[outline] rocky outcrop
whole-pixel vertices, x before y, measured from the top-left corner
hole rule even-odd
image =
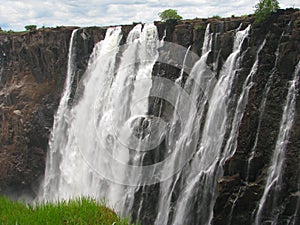
[[[210,23],[215,39],[208,63],[212,71],[219,71],[232,49],[234,30],[240,26],[244,28],[252,23],[251,32],[243,46],[244,53],[241,63],[241,69],[237,72],[234,87],[235,96],[241,92],[243,82],[250,71],[255,59],[259,47],[266,39],[266,45],[262,51],[258,68],[253,80],[254,84],[249,93],[249,100],[239,130],[236,154],[226,162],[224,169],[224,175],[218,182],[218,197],[215,204],[213,224],[219,225],[228,224],[250,224],[252,213],[255,209],[263,191],[267,171],[276,141],[282,115],[283,107],[287,92],[288,81],[292,79],[295,66],[300,59],[300,10],[280,10],[263,23],[253,25],[254,17],[215,19],[199,19],[179,21],[170,21],[166,23],[156,22],[161,39],[166,31],[165,40],[191,49],[195,53],[200,55],[203,42],[206,24]],[[63,88],[67,67],[68,49],[71,33],[74,27],[63,27],[55,29],[42,29],[21,34],[0,35],[0,168],[0,193],[20,195],[25,194],[35,195],[44,172],[50,131]],[[284,167],[284,185],[281,196],[283,204],[279,220],[283,223],[293,214],[299,193],[300,172],[300,139],[300,98],[298,94],[295,120],[288,145]],[[89,57],[96,42],[104,38],[106,28],[91,27],[80,29],[75,38],[76,46],[75,60],[76,72],[75,80],[79,80],[86,68]],[[174,81],[180,75],[180,70],[166,64],[156,63],[153,74],[157,76],[163,76]],[[247,164],[257,133],[258,125],[262,131],[258,136],[256,145],[257,149],[248,174]],[[145,209],[143,221],[146,225],[153,223],[153,216],[156,209],[154,207]],[[260,107],[267,83],[271,81],[264,111],[260,118]],[[149,188],[149,195],[143,197],[148,201],[155,202],[157,185]],[[123,26],[123,43],[132,26]],[[164,108],[165,114],[170,110],[165,103]],[[155,115],[157,110],[153,104],[152,110]],[[278,48],[279,52],[277,60],[275,54]],[[75,91],[77,82],[73,82]]]

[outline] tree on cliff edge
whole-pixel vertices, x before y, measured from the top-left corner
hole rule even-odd
[[[25,27],[26,31],[32,31],[36,30],[37,26],[35,25],[26,25]]]
[[[260,2],[254,7],[256,8],[255,13],[256,18],[255,21],[257,23],[259,23],[263,21],[269,17],[269,16],[272,12],[276,12],[280,7],[279,6],[279,2],[276,0],[260,0]]]
[[[159,13],[159,17],[160,17],[162,21],[166,21],[172,19],[177,20],[181,20],[182,18],[182,16],[178,15],[177,10],[169,9],[165,10],[163,12]]]

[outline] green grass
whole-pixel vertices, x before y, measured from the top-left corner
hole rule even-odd
[[[72,225],[78,224],[83,225],[127,225],[132,223],[127,219],[121,219],[115,212],[108,208],[102,203],[97,203],[96,200],[89,198],[83,198],[55,203],[38,203],[34,206],[25,204],[24,202],[11,201],[4,197],[0,197],[0,225],[5,225]]]

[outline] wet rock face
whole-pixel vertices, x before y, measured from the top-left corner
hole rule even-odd
[[[227,161],[224,167],[224,176],[218,182],[218,197],[215,203],[213,224],[219,225],[230,224],[235,225],[250,224],[252,213],[255,209],[263,191],[267,169],[275,146],[281,119],[283,106],[287,92],[287,83],[292,77],[295,66],[300,58],[300,11],[288,10],[279,12],[262,24],[253,24],[254,17],[221,19],[197,19],[189,21],[169,21],[165,23],[156,22],[160,39],[166,34],[165,41],[172,42],[187,48],[191,45],[191,52],[201,55],[206,24],[211,23],[211,30],[214,34],[213,50],[208,59],[208,65],[212,71],[216,71],[216,77],[228,55],[232,52],[234,32],[241,24],[243,29],[252,23],[251,32],[243,46],[244,55],[241,62],[241,69],[237,72],[233,91],[237,94],[241,92],[243,82],[250,71],[255,59],[257,50],[266,38],[266,45],[261,53],[258,71],[254,78],[254,83],[249,93],[249,100],[239,130],[236,152],[234,156]],[[35,196],[44,173],[49,137],[53,122],[53,118],[58,106],[62,91],[67,70],[68,50],[72,27],[39,30],[22,34],[10,35],[0,35],[0,189],[0,193],[17,195],[26,194]],[[285,204],[280,220],[284,221],[292,214],[296,204],[299,187],[300,150],[300,95],[298,95],[295,121],[288,144],[284,166],[284,189],[282,197]],[[89,57],[96,42],[104,38],[106,28],[91,27],[80,29],[75,38],[76,49],[75,58],[76,73],[72,97],[76,89],[76,86],[86,68]],[[274,72],[264,112],[260,123],[261,129],[257,142],[257,150],[252,161],[252,165],[247,175],[247,164],[256,135],[260,114],[259,110],[265,88],[272,72]],[[154,68],[153,75],[162,76],[174,81],[180,76],[180,69],[161,63],[156,63]],[[172,113],[172,107],[166,103],[150,98],[150,109],[152,115],[168,118],[167,114]],[[141,220],[146,224],[152,224],[157,209],[148,207],[141,210],[145,216]],[[159,184],[148,187],[148,196],[140,196],[155,205]],[[123,26],[123,44],[132,26]],[[137,127],[147,131],[147,123],[145,122]],[[279,45],[279,52],[278,62],[275,70],[276,52]],[[137,198],[141,195],[146,193],[137,193]],[[184,74],[184,81],[189,74]]]
[[[296,65],[300,59],[300,44],[299,40],[300,28],[300,15],[299,11],[288,10],[284,11],[280,10],[277,14],[272,15],[264,24],[253,24],[253,17],[249,17],[242,21],[237,18],[230,19],[202,21],[193,21],[189,23],[173,24],[172,30],[166,25],[171,31],[167,39],[185,47],[192,46],[191,50],[200,55],[203,39],[206,23],[211,22],[211,29],[215,34],[215,40],[208,61],[210,68],[217,71],[217,76],[228,55],[232,52],[234,32],[241,24],[243,29],[251,23],[251,33],[243,45],[243,55],[240,68],[237,72],[233,90],[234,95],[238,95],[241,91],[244,80],[250,72],[256,56],[256,52],[266,38],[266,43],[260,55],[258,70],[254,78],[252,87],[249,93],[249,99],[239,129],[236,152],[233,157],[228,160],[224,166],[224,174],[218,183],[218,195],[214,208],[214,217],[211,224],[219,225],[230,224],[235,225],[246,224],[250,225],[265,187],[267,173],[276,143],[283,111],[283,105],[286,99],[288,83],[292,78]],[[296,113],[295,120],[286,152],[286,158],[283,171],[284,183],[280,193],[280,201],[284,202],[278,222],[284,225],[295,212],[298,197],[300,160],[299,147],[299,113]],[[156,64],[155,75],[166,77],[174,81],[179,75],[178,69],[168,65]],[[260,107],[267,84],[270,79],[271,82],[264,111],[260,116]],[[261,131],[258,135],[256,151],[249,169],[247,165],[255,141],[259,122]],[[158,103],[163,105],[162,116],[167,112],[172,113],[172,108],[162,102]],[[193,28],[193,32],[188,32],[183,36],[179,37],[178,32],[179,27],[184,30]],[[299,94],[297,100],[296,112],[299,112]],[[154,103],[151,109],[155,113],[157,109]],[[277,60],[275,53],[279,49]],[[269,218],[263,218],[266,222]],[[258,121],[261,115],[261,122]],[[213,62],[218,62],[214,66]]]
[[[245,58],[243,64],[243,69],[240,73],[241,78],[248,73],[249,66],[252,65],[251,60],[254,56],[252,52],[266,37],[266,45],[262,52],[257,74],[254,78],[254,84],[249,93],[249,102],[246,107],[245,112],[239,130],[236,153],[225,165],[224,171],[224,175],[232,179],[222,180],[218,183],[220,188],[215,207],[215,213],[213,224],[224,224],[224,219],[228,220],[229,213],[231,213],[230,224],[250,224],[253,219],[253,212],[257,209],[257,204],[262,194],[265,184],[267,171],[270,164],[275,147],[283,111],[283,105],[285,102],[287,93],[288,81],[292,79],[296,64],[299,62],[300,56],[299,47],[300,49],[299,34],[300,15],[299,11],[290,14],[288,11],[279,11],[277,15],[273,15],[269,20],[262,24],[253,25],[252,30],[248,44],[249,50],[246,51]],[[286,151],[286,157],[283,170],[284,182],[280,194],[280,202],[283,202],[278,224],[287,224],[288,218],[291,218],[296,209],[295,204],[293,210],[291,210],[291,205],[295,196],[295,191],[299,185],[299,170],[300,166],[299,159],[299,97],[298,95],[296,114],[289,141]],[[264,109],[260,119],[260,106],[267,86],[268,80],[272,80]],[[256,152],[251,163],[251,167],[247,168],[249,157],[255,141],[256,135],[258,136],[256,147]],[[275,67],[277,47],[279,51],[277,66]],[[260,122],[260,133],[257,134],[257,129]],[[269,218],[263,218],[266,222]],[[298,138],[295,137],[297,132]]]

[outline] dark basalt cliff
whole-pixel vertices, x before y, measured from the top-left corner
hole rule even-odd
[[[240,126],[236,153],[225,165],[224,176],[219,180],[218,189],[218,197],[215,204],[213,224],[223,225],[228,223],[228,214],[232,224],[249,224],[251,213],[255,209],[264,189],[266,174],[276,142],[287,91],[287,84],[292,78],[296,64],[300,59],[300,11],[291,9],[280,10],[263,23],[259,24],[253,24],[254,18],[250,16],[245,18],[209,19],[200,19],[181,21],[170,21],[166,23],[156,22],[161,39],[166,29],[165,40],[187,47],[191,46],[192,51],[200,56],[206,24],[211,23],[211,29],[217,36],[213,44],[213,51],[210,55],[208,64],[211,68],[216,67],[217,72],[233,49],[234,30],[242,24],[243,29],[252,23],[250,34],[243,46],[244,54],[234,87],[236,94],[241,91],[243,81],[249,73],[254,62],[257,50],[265,38],[266,44],[262,51],[258,71],[253,80],[254,84],[249,93],[249,100]],[[22,34],[0,34],[0,41],[0,189],[0,193],[17,196],[24,194],[35,196],[44,173],[49,137],[53,122],[53,118],[62,93],[67,69],[68,48],[71,34],[73,27],[62,27],[55,29],[42,29]],[[299,197],[300,169],[300,98],[298,94],[296,108],[296,115],[287,149],[284,165],[284,184],[281,199],[283,203],[279,220],[283,224],[293,214]],[[106,28],[91,27],[80,29],[76,37],[76,74],[75,79],[79,80],[86,68],[89,57],[95,44],[104,37]],[[155,75],[162,75],[174,81],[179,75],[179,70],[170,66],[157,63],[154,69]],[[256,136],[258,122],[262,130],[257,141],[257,150],[254,156],[248,182],[246,182],[247,172],[247,164]],[[259,122],[260,112],[259,110],[265,87],[272,73],[273,78],[263,115]],[[124,40],[133,25],[122,27],[124,34]],[[274,67],[278,45],[279,55],[276,69]],[[146,215],[152,215],[150,210]],[[213,65],[217,58],[217,65]],[[152,219],[145,218],[145,222]]]

